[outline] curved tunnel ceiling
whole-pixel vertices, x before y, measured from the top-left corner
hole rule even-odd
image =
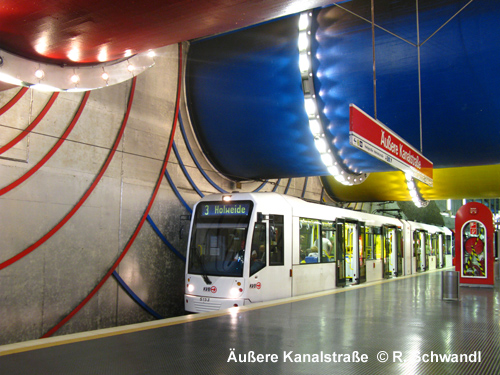
[[[353,172],[380,172],[393,170],[389,166],[368,156],[349,145],[349,104],[353,103],[374,117],[376,99],[377,118],[416,148],[420,149],[420,120],[422,124],[422,153],[433,162],[436,176],[446,175],[451,183],[446,190],[441,188],[438,176],[433,189],[418,184],[424,199],[444,199],[450,197],[485,197],[498,196],[498,188],[491,192],[491,183],[498,181],[498,168],[489,168],[480,180],[489,188],[464,189],[461,180],[476,175],[460,167],[494,165],[500,163],[498,119],[500,79],[493,69],[500,61],[500,46],[497,40],[500,5],[492,0],[469,3],[465,1],[419,1],[419,34],[417,30],[415,1],[379,1],[375,3],[375,56],[376,98],[374,92],[374,72],[370,5],[367,1],[357,0],[313,11],[312,50],[315,92],[324,131],[330,145]],[[297,15],[193,44],[188,54],[187,87],[191,115],[201,144],[212,163],[223,173],[233,178],[269,178],[325,175],[325,168],[314,147],[305,112],[298,64],[299,54],[297,47]],[[376,185],[387,193],[386,200],[409,200],[404,186],[385,177],[383,172],[369,177],[372,182],[379,178],[382,183]],[[333,190],[342,190],[341,200],[379,200],[378,195],[361,186],[356,187],[363,195],[344,196],[352,187],[343,187],[331,179],[322,179]],[[420,53],[421,108],[419,104],[419,41]]]
[[[20,56],[39,62],[64,65],[93,64],[120,59],[124,57],[192,39],[223,33],[316,7],[328,5],[331,0],[272,0],[260,1],[238,0],[217,0],[203,1],[181,0],[84,0],[56,0],[44,1],[22,0],[1,0],[0,5],[0,48]]]
[[[107,0],[94,1],[58,0],[40,3],[24,0],[4,0],[0,5],[0,48],[38,62],[65,65],[81,65],[115,61],[127,55],[178,42],[226,32],[320,6],[328,6],[313,12],[313,57],[314,81],[326,138],[352,171],[383,171],[391,168],[347,146],[346,103],[352,102],[374,116],[373,70],[369,0],[337,1],[338,6],[331,6],[331,0],[272,0],[261,2],[242,0],[216,0],[208,2],[146,0],[142,2]],[[495,69],[499,61],[498,31],[499,5],[493,0],[471,1],[466,0],[444,1],[419,0],[419,34],[417,30],[414,0],[376,0],[375,5],[375,43],[377,95],[377,118],[419,149],[418,66],[417,44],[420,38],[421,67],[423,154],[434,162],[436,173],[444,168],[454,172],[447,174],[452,184],[449,194],[435,185],[434,189],[420,188],[425,199],[437,199],[473,193],[459,189],[464,178],[478,175],[464,172],[467,166],[486,166],[499,164],[497,148],[500,135],[496,122],[500,78]],[[239,45],[231,57],[234,63],[242,63],[241,68],[233,67],[225,72],[239,71],[245,77],[242,82],[212,108],[212,112],[230,111],[231,137],[221,136],[226,145],[201,143],[211,159],[219,158],[215,165],[224,173],[235,179],[324,175],[325,168],[315,151],[300,100],[300,75],[291,67],[298,61],[298,52],[291,47],[298,31],[281,19],[258,27],[273,28],[278,40],[259,41],[252,38],[266,38],[265,32],[257,32],[253,37],[245,30],[234,32],[232,45]],[[213,40],[193,42],[192,56],[198,52],[198,69],[189,64],[192,75],[188,77],[194,88],[203,87],[208,81],[198,73],[212,73],[208,66],[220,63],[215,56],[203,63],[202,45]],[[198,110],[208,106],[195,90],[189,93],[193,118],[201,130],[200,140],[211,131],[206,125],[217,121],[204,121],[211,116]],[[244,121],[243,132],[235,132],[240,113],[259,119],[256,113],[262,113],[262,122]],[[494,185],[498,178],[498,168],[486,168],[489,174],[479,176],[488,187]],[[247,100],[251,85],[262,87],[247,101],[242,113],[236,99]],[[477,198],[499,195],[497,190],[488,188],[473,192]],[[218,96],[219,86],[212,76],[211,96]],[[76,46],[81,50],[77,62],[70,53]],[[381,183],[389,192],[401,187],[385,183]],[[245,143],[252,138],[266,140],[255,145]],[[220,82],[233,80],[231,74],[224,74]],[[332,180],[330,187],[342,190],[342,186]],[[376,196],[366,192],[363,200],[372,200]],[[371,173],[371,181],[384,174]],[[223,56],[232,53],[219,49]],[[224,125],[216,124],[220,132]],[[225,146],[228,152],[219,154]]]

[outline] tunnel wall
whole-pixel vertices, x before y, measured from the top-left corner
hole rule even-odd
[[[211,167],[196,145],[182,101],[180,114],[183,121],[184,137],[178,122],[175,135],[176,153],[172,150],[166,169],[171,182],[163,175],[149,214],[151,221],[180,256],[176,255],[155,231],[150,221],[145,220],[135,239],[131,240],[151,199],[164,162],[174,119],[178,77],[178,46],[169,46],[157,56],[155,67],[137,77],[129,115],[122,137],[106,170],[84,202],[60,228],[55,228],[75,208],[97,179],[108,158],[126,115],[133,81],[92,91],[70,133],[66,133],[84,99],[85,93],[59,93],[43,118],[39,118],[52,94],[29,90],[10,108],[0,115],[0,147],[5,146],[38,118],[39,122],[28,135],[0,155],[0,263],[4,265],[0,272],[0,345],[39,338],[57,325],[77,308],[95,289],[131,243],[116,270],[125,283],[156,316],[133,300],[111,275],[98,290],[54,335],[66,334],[140,322],[183,314],[184,256],[187,242],[189,209],[200,197],[198,191],[204,195],[217,192],[215,186],[226,191],[239,190],[235,182],[223,177]],[[288,184],[288,194],[302,195],[305,179],[278,181],[243,181],[241,191],[248,191],[261,187],[262,191],[274,189],[283,193]],[[19,94],[19,87],[0,92],[0,109]],[[320,188],[319,181],[308,180],[305,197],[316,198]],[[14,260],[52,231],[52,235],[23,257]],[[60,140],[60,146],[40,168],[40,163]],[[37,168],[36,172],[14,187],[15,183]],[[196,190],[186,177],[181,165],[194,182]]]

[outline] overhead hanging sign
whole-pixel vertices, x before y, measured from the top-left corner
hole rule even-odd
[[[432,187],[433,185],[433,163],[386,126],[370,116],[353,104],[350,104],[350,144],[355,147],[375,157],[404,172],[412,172],[415,178]]]

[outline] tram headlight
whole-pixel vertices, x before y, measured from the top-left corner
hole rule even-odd
[[[237,296],[240,292],[238,288],[234,287],[232,288],[231,288],[230,292],[231,296]]]
[[[194,291],[194,285],[192,284],[188,284],[187,287],[188,292],[190,292],[190,293]]]

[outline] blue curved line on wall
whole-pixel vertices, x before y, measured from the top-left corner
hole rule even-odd
[[[263,182],[260,186],[256,188],[253,192],[259,192],[268,182],[268,180],[267,180]]]
[[[278,179],[276,183],[275,182],[275,186],[272,191],[275,192],[276,192],[278,188],[281,181],[281,179]]]
[[[184,255],[183,255],[177,250],[175,248],[165,237],[158,228],[150,216],[148,214],[147,219],[147,220],[153,229],[160,238],[174,254],[184,262],[186,262],[186,259]]]
[[[288,180],[288,182],[285,189],[284,194],[287,194],[292,180],[290,177]]]
[[[305,179],[303,188],[301,197],[304,198],[306,192],[308,180],[307,176]]]
[[[51,336],[76,315],[97,293],[116,269],[127,254],[138,235],[147,217],[149,217],[149,213],[159,190],[162,180],[162,176],[167,167],[178,121],[179,108],[182,80],[182,43],[178,43],[179,56],[178,71],[178,80],[176,94],[175,108],[170,135],[166,152],[162,165],[161,170],[146,208],[140,219],[134,231],[116,260],[100,281],[92,290],[73,310],[42,336],[43,339]],[[132,103],[133,94],[136,84],[137,77],[132,78],[132,86],[130,99],[127,107],[127,111],[123,123],[128,120]],[[124,127],[122,127],[118,141],[123,134]],[[117,143],[113,147],[113,153],[116,151]],[[100,174],[104,174],[104,169]]]
[[[192,209],[186,202],[183,198],[180,193],[176,187],[167,170],[165,170],[165,176],[175,194],[179,200],[184,206],[188,212],[192,214]]]
[[[176,146],[175,141],[173,144],[173,149],[179,164],[183,173],[192,187],[198,194],[200,197],[204,197],[204,195],[194,182],[186,169]]]
[[[140,299],[130,288],[123,280],[115,270],[112,274],[119,284],[130,297],[141,307],[146,311],[157,319],[163,319],[163,316],[162,316],[155,311]]]
[[[181,114],[179,114],[179,121],[180,129],[184,139],[187,148],[193,161],[196,165],[197,166],[199,171],[212,186],[217,190],[222,193],[227,193],[227,191],[226,191],[220,187],[212,180],[210,178],[203,169],[196,158],[187,138],[183,124],[183,122]]]

